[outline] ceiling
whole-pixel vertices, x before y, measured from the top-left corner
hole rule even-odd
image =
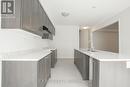
[[[127,8],[130,7],[130,0],[40,0],[40,1],[44,8],[46,12],[52,21],[55,25],[73,25],[84,26],[88,26],[92,27],[97,24],[101,22],[103,20],[105,20],[114,16],[118,14]],[[61,12],[68,12],[70,15],[67,17],[63,17],[61,14]]]

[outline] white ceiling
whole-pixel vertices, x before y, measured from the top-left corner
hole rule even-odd
[[[51,20],[55,23],[53,24],[60,25],[76,25],[87,26],[91,26],[91,27],[95,25],[103,20],[110,18],[118,14],[122,11],[129,7],[130,5],[130,0],[39,0],[41,1],[43,6]],[[61,12],[68,12],[71,14],[67,17],[65,17],[61,16]],[[92,8],[94,6],[97,8]]]

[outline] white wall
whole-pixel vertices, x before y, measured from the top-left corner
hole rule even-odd
[[[101,25],[96,26],[94,30],[99,29],[100,29],[105,26],[112,24],[114,22],[119,21],[119,53],[123,55],[130,56],[130,39],[129,41],[130,33],[130,8],[127,9],[121,13],[108,20],[103,23],[99,24]]]
[[[74,48],[79,48],[79,27],[77,26],[67,26],[63,25],[65,26],[59,25],[55,27],[56,29],[56,36],[54,38],[53,42],[54,48],[55,46],[58,50],[58,58],[74,58]]]
[[[21,51],[23,50],[34,49],[44,47],[48,47],[49,45],[48,40],[43,40],[40,36],[27,32],[23,30],[17,29],[1,29],[0,32],[0,53],[7,52]]]
[[[120,29],[120,34],[119,32],[120,38],[120,53],[126,55],[130,56],[130,8],[122,14],[120,18],[120,25],[119,23],[120,27],[119,25]]]

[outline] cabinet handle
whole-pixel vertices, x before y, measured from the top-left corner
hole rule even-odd
[[[44,80],[41,80],[41,82],[44,82]]]
[[[95,62],[93,60],[93,80],[95,80]]]

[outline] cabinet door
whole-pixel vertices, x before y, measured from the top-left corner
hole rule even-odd
[[[22,9],[21,7],[22,11],[22,27],[23,29],[31,31],[32,27],[31,29],[31,23],[32,19],[31,21],[32,13],[33,8],[32,10],[33,4],[33,0],[22,0]]]
[[[22,20],[21,18],[22,22],[22,29],[26,30],[35,34],[42,36],[42,32],[38,29],[41,28],[39,26],[40,24],[39,19],[40,19],[39,15],[38,15],[40,11],[39,10],[39,4],[38,0],[22,0]]]
[[[75,64],[77,67],[79,71],[80,69],[79,70],[80,60],[80,52],[76,50],[76,53]]]
[[[79,51],[75,50],[75,60],[74,60],[77,67],[78,59],[78,52]]]
[[[47,19],[46,19],[46,25],[48,29],[48,28],[52,35],[55,35],[55,29],[50,19],[49,19],[49,17],[47,16],[47,14],[46,14],[46,17]],[[45,12],[46,13],[46,12]]]
[[[41,24],[40,22],[41,26],[46,26],[47,28],[47,16],[41,4],[39,4],[40,16],[40,20]]]
[[[34,0],[34,7],[32,8],[34,8],[33,12],[32,21],[32,25],[35,32],[37,34],[40,36],[43,36],[43,30],[42,29],[43,23],[42,23],[44,15],[43,16],[41,4],[40,5],[39,0]]]
[[[39,23],[40,27],[45,26],[47,27],[49,31],[53,33],[53,28],[54,28],[49,18],[41,4],[39,2],[39,18],[40,16]],[[53,37],[54,36],[50,35],[49,39],[53,39]]]
[[[37,62],[29,61],[3,61],[2,64],[2,87],[37,87]]]
[[[53,35],[55,35],[55,28],[53,24],[52,23],[52,27]]]
[[[50,78],[51,74],[51,54],[49,54],[46,58],[46,66],[47,76],[47,80]]]
[[[50,30],[53,36],[54,34],[55,36],[55,30],[54,26],[50,20]]]
[[[84,54],[79,51],[75,50],[75,55],[74,62],[78,69],[84,81],[85,80],[89,80],[89,56],[88,56],[85,54]]]
[[[45,25],[49,30],[49,20],[47,15],[44,9],[45,17],[46,17],[45,20]]]
[[[53,50],[51,54],[51,64],[52,68],[54,68],[56,63],[57,63],[57,50]]]
[[[31,24],[33,29],[37,31],[38,31],[39,27],[40,29],[39,21],[40,17],[38,16],[39,12],[39,6],[38,8],[39,2],[38,0],[31,0],[33,1],[32,5],[33,4],[32,10],[33,8],[32,13],[32,15],[31,20],[32,18]]]
[[[54,68],[55,64],[55,54],[54,49],[51,54],[51,67]]]
[[[38,62],[38,87],[44,87],[46,83],[46,77],[45,72],[46,74],[45,69],[46,69],[45,66],[46,66],[45,63],[45,59],[44,58],[42,59]]]
[[[85,75],[87,80],[89,80],[89,74],[90,68],[89,70],[90,64],[90,56],[86,55],[85,54],[85,58],[86,64],[83,66],[87,66],[85,67],[86,69],[85,70],[86,74]]]
[[[74,63],[77,67],[77,50],[73,51],[75,52]]]
[[[48,24],[48,28],[51,33],[52,33],[52,25],[50,20],[48,16],[48,22],[47,20]]]
[[[42,36],[43,34],[43,32],[42,27],[45,26],[46,26],[46,22],[47,18],[46,20],[46,15],[43,8],[39,2],[38,6],[39,10],[38,8],[39,13],[38,11],[39,21],[38,19],[39,23],[39,27],[40,29],[39,30]]]
[[[53,52],[55,52],[55,65],[57,62],[57,49]]]
[[[80,69],[81,67],[81,72],[83,80],[89,80],[89,56],[88,56],[85,54],[81,53],[82,56],[80,66],[81,64]]]
[[[93,59],[93,76],[92,83],[92,87],[99,87],[99,61],[98,61],[95,59]]]
[[[82,60],[82,56],[81,52],[77,52],[79,53],[78,62],[79,70],[81,74],[82,68],[82,62],[83,64]]]
[[[51,55],[49,55],[44,58],[45,60],[45,64],[44,62],[45,66],[44,68],[44,72],[45,78],[44,76],[45,80],[45,85],[43,86],[45,86],[47,82],[51,75]]]

